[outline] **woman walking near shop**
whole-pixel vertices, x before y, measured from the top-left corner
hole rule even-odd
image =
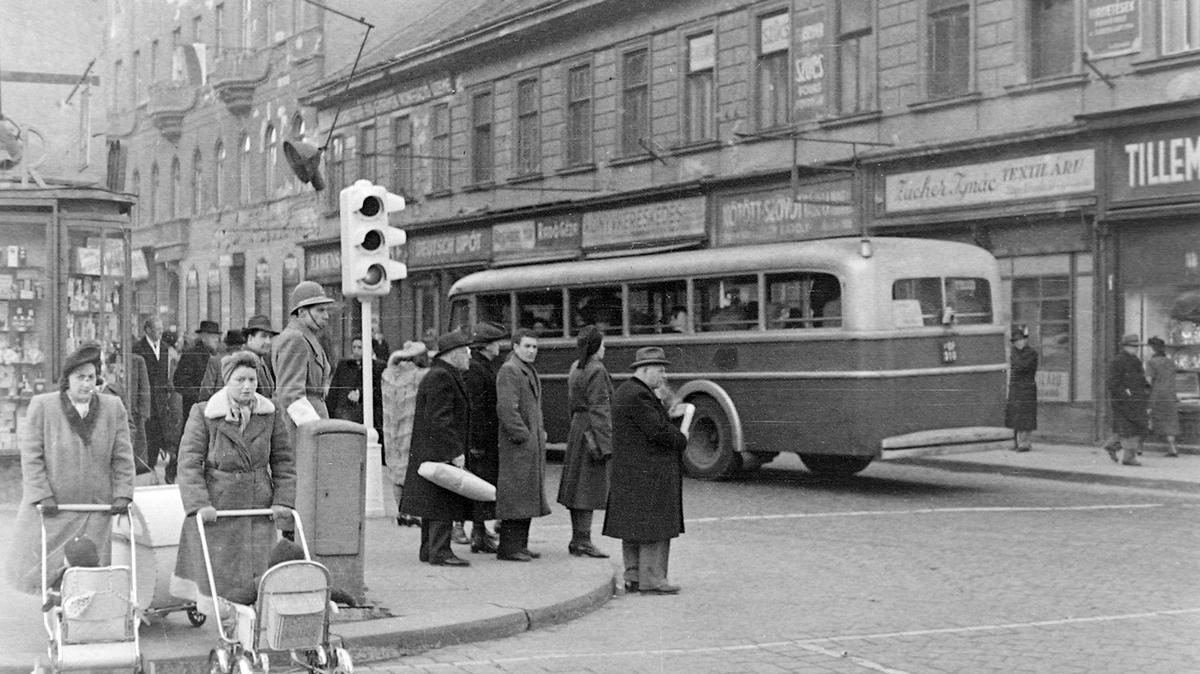
[[[1176,387],[1176,364],[1165,352],[1166,343],[1155,335],[1146,342],[1153,349],[1153,354],[1147,364],[1148,375],[1150,383],[1150,423],[1152,432],[1164,436],[1168,444],[1167,457],[1178,457],[1176,441],[1180,428]]]
[[[571,511],[572,537],[568,547],[570,555],[605,558],[609,556],[594,546],[590,534],[594,510],[605,509],[608,495],[608,481],[607,464],[612,454],[612,419],[611,415],[612,381],[603,363],[605,351],[602,333],[590,324],[581,330],[577,339],[577,360],[571,365],[568,377],[568,404],[571,417],[566,449],[557,501]]]

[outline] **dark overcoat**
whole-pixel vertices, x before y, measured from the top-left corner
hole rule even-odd
[[[153,349],[143,336],[132,345],[131,351],[141,357],[144,363],[151,391],[151,411],[145,422],[145,426],[149,460],[152,465],[156,462],[159,450],[174,446],[174,438],[179,434],[174,423],[176,417],[172,408],[172,400],[175,394],[170,379],[170,362],[169,347],[160,340],[159,347],[159,356],[155,356]]]
[[[205,373],[207,371],[210,359],[215,355],[214,351],[209,349],[203,342],[197,341],[182,354],[173,378],[174,389],[180,393],[184,414],[188,413],[193,405],[202,400],[201,392]]]
[[[1123,437],[1144,436],[1148,434],[1147,406],[1148,402],[1148,387],[1141,361],[1133,355],[1121,350],[1114,358],[1109,367],[1107,382],[1113,416],[1113,431]]]
[[[427,461],[448,463],[467,453],[471,421],[469,401],[461,373],[453,365],[436,358],[418,387],[414,416],[411,446],[400,511],[409,515],[439,521],[457,521],[470,519],[473,504],[469,499],[436,485],[418,474],[420,463]]]
[[[177,480],[186,518],[183,522],[174,576],[171,580],[171,593],[189,600],[211,595],[205,568],[195,513],[207,505],[219,510],[267,508],[276,505],[294,507],[296,490],[295,452],[290,443],[282,414],[272,402],[257,394],[254,411],[244,429],[228,418],[231,404],[223,388],[205,402],[193,405],[180,443]],[[265,571],[271,549],[275,544],[275,524],[267,517],[229,517],[204,525],[219,596],[232,589],[253,585],[256,576]]]
[[[615,390],[612,406],[613,438],[613,457],[611,461],[611,485],[603,531],[604,535],[630,541],[648,542],[666,540],[684,532],[682,501],[682,455],[687,443],[686,438],[670,420],[666,410],[651,388],[634,376]]]
[[[537,372],[532,365],[520,360],[514,352],[501,367],[497,375],[497,404],[499,468],[497,488],[496,517],[500,519],[526,519],[548,515],[551,511],[544,492],[546,439],[543,422],[541,402],[541,387]]]
[[[1171,357],[1155,355],[1149,360],[1146,367],[1149,378],[1150,386],[1149,400],[1151,428],[1155,434],[1166,436],[1177,436],[1180,432],[1176,379],[1177,367]]]
[[[78,417],[64,400],[65,394],[57,391],[33,396],[19,429],[18,440],[21,457],[22,497],[17,513],[14,535],[9,548],[7,579],[14,588],[29,594],[39,594],[41,582],[41,531],[36,503],[53,496],[59,505],[95,504],[110,505],[116,497],[132,498],[135,469],[126,410],[119,397],[101,393],[94,395],[87,415],[93,425],[87,439],[79,434]],[[54,575],[65,566],[63,548],[76,535],[88,536],[97,546],[103,562],[109,559],[112,519],[108,512],[62,512],[46,520],[49,571]]]
[[[470,450],[466,459],[466,468],[482,479],[494,485],[497,481],[499,471],[497,402],[496,383],[501,357],[488,358],[481,350],[473,350],[468,369],[463,375],[471,407],[471,425]],[[475,519],[495,519],[495,502],[479,502],[476,506]]]
[[[557,502],[571,509],[593,510],[606,508],[609,484],[606,460],[592,455],[589,444],[602,456],[611,456],[613,450],[611,406],[613,389],[610,377],[601,360],[592,357],[581,370],[577,362],[573,363],[568,374],[568,406],[571,417],[566,450],[557,498]]]
[[[1011,354],[1010,374],[1005,426],[1018,431],[1030,431],[1037,429],[1037,397],[1036,374],[1038,366],[1038,352],[1027,345],[1023,348],[1013,348]]]

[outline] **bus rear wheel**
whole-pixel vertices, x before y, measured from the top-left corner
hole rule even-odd
[[[741,468],[741,455],[734,450],[732,428],[727,416],[721,406],[712,398],[704,394],[687,400],[696,407],[687,446],[683,458],[684,467],[688,475],[695,478],[712,480],[730,477]]]
[[[871,457],[833,455],[821,454],[808,454],[802,453],[798,455],[809,471],[817,475],[831,477],[849,477],[865,469],[872,461]]]

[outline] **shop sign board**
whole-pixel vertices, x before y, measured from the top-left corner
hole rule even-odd
[[[1094,60],[1124,55],[1140,51],[1141,45],[1141,0],[1085,0],[1084,15],[1084,48],[1088,58]]]
[[[492,257],[497,260],[510,260],[541,259],[576,253],[580,250],[583,216],[579,212],[500,224],[492,226]]]
[[[440,232],[431,234],[409,233],[406,245],[407,251],[407,264],[410,269],[432,268],[452,264],[459,264],[473,262],[485,262],[490,259],[492,246],[492,233],[490,227],[479,227],[457,232]]]
[[[794,80],[793,121],[815,118],[826,109],[826,101],[825,34],[828,27],[825,18],[825,8],[817,8],[797,13],[794,32],[797,38],[792,68],[792,75]]]
[[[1040,401],[1063,402],[1069,402],[1069,372],[1046,369],[1040,369],[1035,376],[1038,399]]]
[[[584,249],[602,248],[703,238],[706,233],[705,200],[702,196],[607,210],[584,212],[582,220],[581,242]]]
[[[887,175],[885,179],[885,210],[890,214],[894,213],[964,207],[1045,198],[1053,198],[1091,192],[1095,189],[1095,151],[1090,149],[1016,158],[986,163],[964,165]]]
[[[717,222],[716,235],[718,245],[729,245],[824,238],[857,234],[858,230],[852,201],[853,195],[852,182],[849,178],[815,183],[800,184],[794,195],[790,186],[752,192],[724,195],[717,198]]]
[[[308,278],[320,278],[341,277],[341,256],[340,243],[335,245],[310,248],[305,249],[305,268]]]
[[[1110,173],[1110,198],[1112,202],[1119,202],[1166,197],[1195,196],[1200,194],[1200,135],[1194,127],[1160,129],[1152,132],[1140,131],[1117,135],[1112,147]]]

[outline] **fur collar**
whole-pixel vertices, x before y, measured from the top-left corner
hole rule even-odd
[[[222,388],[211,396],[204,407],[204,417],[211,419],[223,418],[229,415],[231,405],[226,390]],[[275,406],[270,400],[260,394],[255,393],[255,402],[254,415],[273,415],[275,411]]]

